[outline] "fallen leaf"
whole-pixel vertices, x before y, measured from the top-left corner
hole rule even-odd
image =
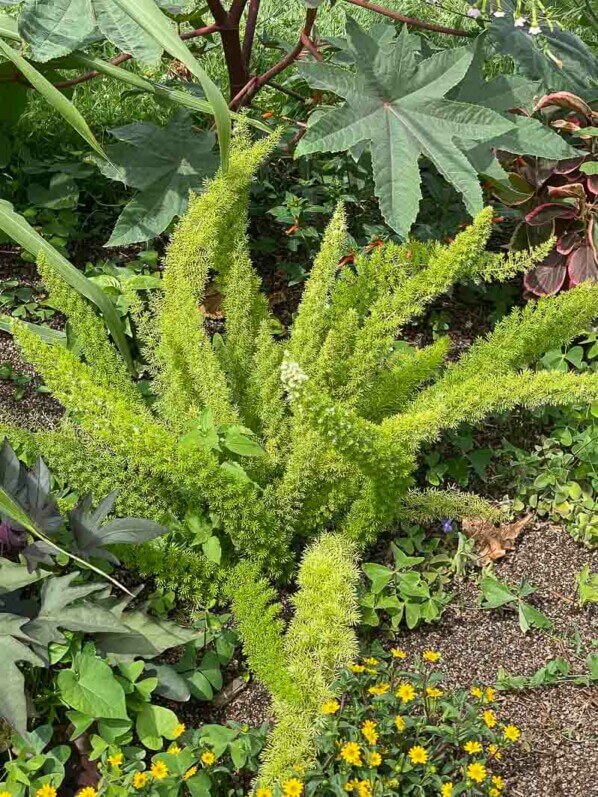
[[[208,319],[222,319],[223,317],[222,307],[223,295],[217,290],[213,284],[207,284],[203,302],[199,308],[205,315]]]
[[[505,556],[507,550],[514,550],[514,542],[521,532],[530,522],[533,515],[529,514],[520,520],[512,523],[497,526],[486,520],[478,518],[465,518],[462,522],[463,533],[476,541],[481,564],[486,565]]]

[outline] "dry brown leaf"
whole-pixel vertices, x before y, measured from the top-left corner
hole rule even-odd
[[[222,307],[223,295],[217,291],[214,285],[211,283],[207,285],[203,302],[199,308],[205,315],[208,319],[223,319]]]
[[[464,518],[462,524],[463,532],[469,537],[476,541],[481,564],[485,565],[504,556],[507,550],[511,550],[515,547],[514,542],[521,532],[530,522],[533,515],[529,514],[520,520],[512,523],[497,526],[486,520],[478,518]]]

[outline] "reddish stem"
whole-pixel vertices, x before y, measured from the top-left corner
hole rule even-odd
[[[345,0],[348,2],[359,7],[365,8],[403,23],[410,26],[435,32],[464,37],[471,37],[477,35],[468,31],[461,30],[438,25],[414,18],[408,17],[367,0]]]
[[[301,41],[304,47],[313,55],[316,60],[321,61],[323,60],[322,56],[314,43],[309,37],[302,32],[301,35]]]
[[[272,67],[261,75],[252,79],[233,99],[230,104],[231,108],[235,109],[243,106],[249,104],[257,92],[269,81],[283,71],[299,57],[304,48],[303,40],[303,36],[309,38],[317,15],[317,9],[308,9],[306,13],[305,23],[298,42],[294,48],[282,58]]]
[[[249,0],[249,6],[248,15],[242,49],[243,58],[246,69],[250,68],[251,57],[257,24],[261,0]]]

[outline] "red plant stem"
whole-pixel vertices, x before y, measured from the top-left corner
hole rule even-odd
[[[477,35],[468,31],[461,30],[438,25],[414,18],[408,17],[367,0],[345,0],[348,2],[359,7],[365,8],[413,27],[440,33],[470,38]]]
[[[239,31],[239,20],[245,5],[246,0],[234,0],[230,12],[226,11],[219,0],[207,0],[208,6],[218,26],[221,37],[228,74],[231,96],[235,95],[247,84],[248,76],[242,52]]]
[[[249,69],[257,24],[261,0],[249,0],[249,6],[248,15],[242,49],[243,58],[246,69]]]
[[[309,37],[302,32],[301,35],[301,41],[305,48],[313,55],[316,60],[321,61],[323,60],[322,56],[314,43]]]
[[[317,15],[317,9],[307,8],[305,22],[298,42],[294,48],[282,58],[272,67],[261,75],[253,78],[233,99],[230,104],[231,108],[236,109],[245,105],[249,104],[257,92],[267,83],[285,69],[296,60],[304,49],[303,36],[309,38]]]

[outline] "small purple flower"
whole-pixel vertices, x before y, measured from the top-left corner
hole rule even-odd
[[[444,518],[441,522],[441,527],[443,532],[446,533],[451,533],[453,530],[453,526],[452,519],[448,518]]]

